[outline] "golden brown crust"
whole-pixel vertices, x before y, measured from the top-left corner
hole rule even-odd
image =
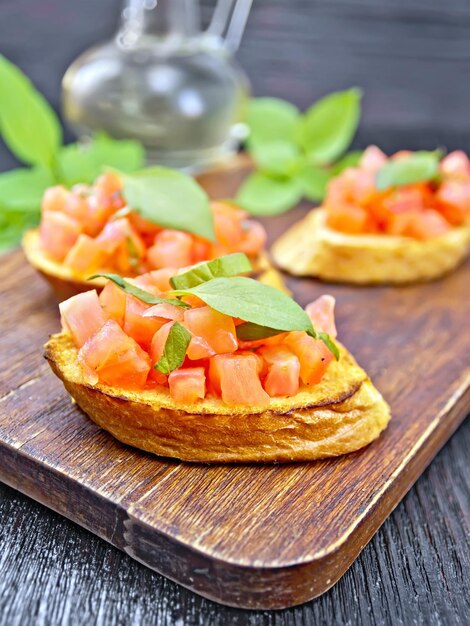
[[[27,230],[23,237],[22,244],[24,253],[28,261],[49,283],[57,299],[62,301],[81,292],[93,289],[100,291],[106,283],[106,279],[100,278],[88,281],[88,276],[75,273],[62,263],[55,261],[44,254],[40,244],[39,233],[38,229]],[[268,255],[263,251],[255,260],[251,259],[255,275],[259,273],[258,280],[271,284],[276,280],[275,273]],[[113,272],[112,268],[102,268],[95,273]],[[285,289],[282,279],[278,273],[277,282]]]
[[[54,372],[63,382],[67,390],[80,406],[95,422],[122,442],[162,456],[169,456],[188,461],[209,462],[281,462],[309,460],[338,455],[356,450],[376,439],[387,424],[390,418],[388,406],[350,354],[342,347],[340,361],[331,364],[321,383],[310,389],[305,389],[292,398],[272,398],[269,409],[262,407],[227,407],[220,399],[208,398],[196,404],[184,405],[176,403],[164,388],[141,391],[118,390],[99,384],[94,386],[87,383],[76,358],[77,351],[66,334],[53,335],[47,344],[45,354]]]
[[[405,237],[382,235],[350,235],[331,230],[325,225],[325,209],[313,209],[305,218],[293,226],[276,241],[272,248],[273,259],[278,266],[294,275],[315,276],[328,281],[361,284],[402,284],[433,280],[456,268],[465,257],[470,247],[470,224],[454,228],[444,235],[427,241],[420,241]]]

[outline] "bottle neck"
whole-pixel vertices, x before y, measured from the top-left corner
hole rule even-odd
[[[199,34],[200,30],[199,0],[125,0],[121,18],[121,25],[119,33],[119,41],[126,47],[132,47],[143,40],[158,40],[161,44],[171,46],[184,40],[189,39]]]

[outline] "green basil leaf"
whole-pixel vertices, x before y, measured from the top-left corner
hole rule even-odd
[[[356,167],[359,163],[363,154],[363,151],[352,151],[347,153],[332,166],[330,171],[332,177],[340,174],[341,172],[350,167]]]
[[[88,277],[88,280],[102,277],[112,281],[121,289],[126,293],[133,296],[143,302],[151,305],[165,303],[173,304],[174,305],[188,308],[189,305],[177,299],[168,299],[153,295],[131,284],[119,275],[110,273],[100,273]]]
[[[41,165],[49,169],[54,168],[57,153],[62,141],[62,132],[57,116],[45,99],[34,87],[27,77],[14,65],[0,54],[0,128],[3,140],[16,157],[29,164],[36,165]]]
[[[286,179],[282,180],[274,178],[260,172],[255,172],[248,177],[241,186],[238,191],[236,199],[238,203],[248,212],[254,215],[277,215],[286,212],[298,203],[302,196],[302,190],[298,181],[294,179]]]
[[[11,209],[5,206],[0,203],[0,253],[8,250],[17,246],[21,241],[24,231],[37,225],[40,216],[39,212],[27,212],[21,211],[16,208]]]
[[[124,196],[131,207],[146,219],[164,227],[189,232],[213,241],[215,237],[212,213],[207,195],[201,187],[190,177],[180,172],[166,168],[156,166],[135,173],[124,176]]]
[[[92,140],[87,142],[70,144],[62,148],[59,153],[58,159],[60,170],[66,184],[71,185],[78,183],[92,183],[102,172],[107,167],[116,169],[122,172],[133,172],[143,167],[144,163],[144,148],[139,142],[131,140],[115,140],[103,133],[97,133]]]
[[[437,177],[439,173],[439,162],[442,155],[441,151],[434,151],[430,152],[420,151],[401,158],[388,160],[377,173],[375,181],[376,185],[379,190],[431,180]]]
[[[273,98],[257,98],[251,100],[248,107],[248,112],[247,121],[250,133],[248,141],[249,146],[252,142],[258,144],[269,143],[275,141],[286,141],[291,143],[295,143],[295,133],[300,118],[300,114],[297,108],[292,104],[284,100]]]
[[[256,324],[250,322],[246,322],[236,327],[236,331],[238,339],[242,341],[255,341],[271,337],[280,334],[284,331]]]
[[[186,272],[173,276],[170,280],[171,286],[175,289],[184,289],[191,288],[215,278],[222,277],[228,277],[250,272],[253,269],[249,260],[245,254],[241,253],[235,253],[217,258],[207,262],[199,263]]]
[[[338,348],[331,338],[327,333],[323,332],[318,332],[317,335],[318,339],[320,339],[332,353],[337,361],[338,359],[339,361],[340,355]]]
[[[316,164],[323,165],[335,161],[349,146],[356,132],[360,117],[361,107],[361,93],[359,89],[353,88],[345,91],[330,94],[318,101],[305,112],[303,121],[299,129],[299,140],[311,161]]]
[[[295,144],[280,140],[274,140],[274,141],[263,143],[254,142],[250,144],[250,152],[259,168],[269,173],[284,175],[295,172],[298,168],[301,162],[300,152]]]
[[[167,337],[161,358],[154,366],[155,369],[168,376],[174,370],[178,368],[183,364],[188,346],[191,340],[191,333],[176,321],[172,326]]]
[[[299,171],[296,177],[302,187],[303,195],[307,198],[313,201],[321,201],[325,195],[328,181],[330,180],[331,176],[328,170],[308,164]]]
[[[171,291],[170,295],[195,295],[205,302],[210,307],[224,314],[239,318],[244,321],[283,331],[294,330],[313,331],[312,324],[307,314],[292,298],[277,289],[247,277],[232,277],[230,278],[216,278],[192,288]]]
[[[24,169],[19,168],[6,172],[0,174],[0,206],[6,207],[12,210],[23,211],[39,215],[42,197],[45,190],[55,182],[50,172],[44,168]]]

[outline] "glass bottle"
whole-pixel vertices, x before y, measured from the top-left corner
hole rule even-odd
[[[63,109],[65,117],[75,132],[82,137],[90,136],[94,131],[104,131],[113,137],[138,139],[145,146],[148,162],[179,168],[200,169],[225,157],[235,150],[245,130],[242,120],[249,93],[248,80],[231,55],[240,42],[252,0],[219,0],[208,29],[201,32],[198,0],[126,0],[120,27],[114,38],[83,53],[68,69],[63,80]]]

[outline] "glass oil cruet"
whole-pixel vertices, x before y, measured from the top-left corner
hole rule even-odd
[[[233,58],[233,52],[238,48],[253,0],[218,0],[207,30],[201,31],[198,0],[127,0],[124,6],[120,28],[112,40],[86,51],[68,69],[63,80],[63,109],[65,117],[77,135],[85,138],[95,131],[104,131],[113,137],[138,139],[145,146],[148,162],[179,168],[201,169],[230,155],[236,148],[245,130],[242,120],[249,95],[248,80]]]

